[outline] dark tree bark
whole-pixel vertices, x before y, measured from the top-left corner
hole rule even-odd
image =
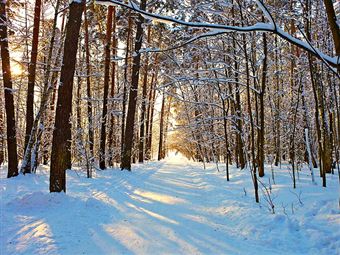
[[[328,143],[327,134],[327,130],[325,127],[325,122],[323,121],[324,115],[323,116],[324,108],[324,98],[321,89],[322,85],[323,86],[319,72],[319,71],[312,55],[313,54],[308,54],[309,69],[310,73],[311,81],[315,103],[315,108],[314,112],[315,116],[315,121],[316,129],[318,140],[319,164],[320,168],[320,175],[323,181],[323,186],[326,187],[326,174],[327,170],[331,171],[332,155],[329,151],[327,152]],[[311,31],[311,22],[310,18],[305,20],[306,32],[306,36],[310,42],[312,38]],[[310,17],[309,13],[311,9],[311,1],[307,1],[304,10],[306,14]],[[325,145],[327,146],[325,149]]]
[[[265,121],[264,110],[264,96],[266,88],[267,72],[267,53],[268,55],[267,39],[265,34],[263,34],[263,43],[264,51],[263,68],[262,73],[261,88],[259,96],[260,106],[260,127],[258,130],[258,142],[259,146],[258,159],[258,172],[260,177],[262,177],[265,175],[264,168],[264,154],[265,138],[264,133],[265,135],[265,126],[264,119]]]
[[[234,66],[235,74],[234,73],[235,79],[235,95],[234,106],[236,119],[235,120],[236,126],[235,124],[236,130],[236,136],[235,155],[237,167],[239,167],[242,169],[246,168],[245,167],[245,162],[243,150],[242,130],[241,109],[240,91],[239,78],[239,64],[238,59],[236,53],[236,40],[235,36],[233,36],[232,43],[235,56]],[[231,13],[233,18],[233,25],[235,25],[235,10],[233,6]],[[231,2],[234,4],[234,1]]]
[[[145,152],[145,139],[146,141],[145,132],[145,127],[146,109],[147,91],[148,79],[149,61],[149,57],[150,56],[146,55],[144,72],[143,82],[142,103],[140,119],[140,124],[141,122],[140,129],[139,152],[139,161],[140,163],[144,162]],[[151,26],[148,27],[147,39],[148,45],[150,42]]]
[[[0,2],[0,32],[1,54],[2,66],[3,78],[5,94],[5,108],[6,112],[7,132],[7,139],[8,161],[8,171],[7,178],[13,177],[18,175],[18,165],[17,150],[16,129],[15,118],[12,81],[11,74],[10,60],[8,40],[7,25],[6,5],[6,1],[2,0]]]
[[[163,135],[163,144],[161,154],[163,160],[166,156],[167,152],[167,142],[168,132],[170,116],[171,111],[172,97],[170,96],[168,96],[167,105],[165,114],[164,119],[163,130],[164,128]]]
[[[224,148],[225,152],[224,156],[224,160],[226,168],[225,170],[227,181],[231,180],[230,179],[229,166],[229,160],[230,154],[229,145],[228,130],[227,117],[229,113],[230,104],[229,103],[229,97],[227,100],[225,97],[226,94],[227,96],[226,89],[223,89],[220,83],[221,82],[217,82],[218,91],[219,97],[221,101],[222,106],[223,122],[223,126],[224,144]],[[216,70],[214,70],[214,74],[215,78],[219,78]],[[228,72],[226,67],[225,70],[225,76],[228,77]],[[225,45],[226,44],[222,43],[223,47],[223,51],[225,51]],[[227,57],[225,55],[224,59],[226,63],[227,61]],[[212,59],[211,54],[209,50],[210,55],[210,59]]]
[[[111,47],[112,22],[113,7],[109,5],[108,9],[107,18],[106,36],[105,55],[104,78],[104,89],[103,102],[102,121],[100,141],[100,159],[99,164],[101,170],[106,169],[106,134],[107,112],[108,93],[109,89],[110,71],[111,51],[110,47]]]
[[[126,43],[125,61],[124,68],[124,77],[123,92],[122,109],[122,113],[121,132],[121,154],[122,154],[124,146],[125,129],[126,119],[126,109],[127,93],[128,75],[129,63],[129,59],[130,43],[132,31],[132,19],[131,14],[129,11],[128,18],[128,27]]]
[[[140,59],[141,57],[139,52],[141,48],[143,36],[143,29],[142,25],[145,19],[140,15],[137,24],[137,30],[135,39],[135,43],[132,72],[132,78],[130,90],[128,110],[127,117],[126,129],[125,131],[123,148],[122,152],[122,156],[121,169],[131,170],[131,160],[133,141],[134,133],[134,129],[136,109],[137,97],[139,77],[140,65]],[[146,0],[142,0],[139,7],[144,11],[146,7]]]
[[[236,71],[235,74],[236,91],[235,92],[235,102],[236,124],[237,129],[236,138],[236,151],[237,167],[239,167],[242,169],[246,168],[245,167],[245,162],[243,148],[243,144],[242,135],[243,131],[242,122],[241,117],[242,119],[241,108],[241,101],[240,92],[239,79],[238,74],[239,64],[235,60],[234,66]]]
[[[4,104],[3,98],[4,99],[2,94],[0,90],[0,166],[4,163],[5,159],[5,155],[4,151],[5,149],[4,147],[5,143],[4,120],[4,114],[3,110]],[[0,88],[1,90],[3,89],[1,88]]]
[[[78,41],[82,15],[85,3],[85,0],[80,1],[82,2],[74,1],[70,3],[68,22],[66,26],[66,34],[64,46],[63,62],[61,71],[60,84],[58,92],[58,96],[55,123],[53,135],[51,161],[50,176],[50,192],[59,192],[63,191],[66,192],[66,170],[70,167],[71,157],[71,128],[70,117],[72,113],[72,103],[73,81],[76,62],[76,57],[78,46]]]
[[[86,72],[86,85],[87,99],[88,97],[87,104],[88,129],[89,143],[89,156],[91,164],[92,164],[93,160],[94,142],[94,136],[92,120],[93,116],[92,111],[92,104],[91,100],[92,96],[91,89],[91,71],[90,58],[89,39],[88,24],[86,8],[86,3],[84,6],[84,15],[85,37],[85,50]],[[89,178],[91,177],[91,173],[89,170],[87,173],[87,177]]]
[[[326,9],[328,20],[333,37],[333,39],[335,47],[336,55],[339,56],[340,56],[340,31],[339,27],[337,23],[337,19],[334,8],[333,1],[331,0],[323,0]]]
[[[154,64],[155,68],[151,79],[151,83],[149,95],[149,101],[147,113],[146,128],[147,135],[146,136],[146,147],[145,151],[146,155],[145,155],[147,159],[151,159],[152,157],[152,142],[153,122],[154,108],[156,93],[156,89],[155,91],[154,87],[157,82],[158,70],[159,70],[158,65],[158,55],[156,55]]]
[[[114,117],[113,112],[115,109],[115,105],[116,105],[114,101],[111,102],[110,127],[109,128],[108,147],[110,151],[108,162],[109,162],[109,166],[113,166],[114,162],[114,157],[113,147],[115,147],[115,143],[116,141],[114,132],[115,124],[115,115]],[[113,11],[113,27],[112,31],[113,35],[112,48],[112,54],[114,58],[116,58],[117,52],[117,47],[116,26],[116,10],[114,6]],[[114,60],[112,64],[111,79],[111,86],[110,95],[112,101],[114,97],[115,96],[116,76],[116,63]]]
[[[163,92],[163,94],[162,103],[160,117],[160,127],[159,138],[158,155],[158,160],[160,160],[164,158],[164,152],[163,154],[164,148],[163,150],[164,136],[164,121],[165,107],[165,103],[166,97]]]
[[[24,151],[26,151],[27,146],[29,142],[30,137],[34,119],[34,90],[36,74],[36,67],[38,51],[39,33],[40,22],[41,4],[41,0],[36,0],[35,5],[34,16],[33,35],[32,44],[31,57],[29,66],[28,71],[28,87],[26,105],[26,123],[25,140],[25,144]],[[23,169],[23,173],[31,173],[31,156],[26,161]]]
[[[250,80],[249,59],[247,49],[246,35],[244,33],[242,36],[243,45],[244,57],[246,60],[245,65],[247,93],[247,104],[248,112],[250,123],[250,132],[251,160],[252,162],[251,167],[252,177],[254,188],[255,202],[259,203],[258,183],[257,170],[255,155],[255,140],[254,123],[252,106],[251,101]],[[253,59],[252,58],[253,63],[256,63],[256,47],[253,47],[253,49],[252,53]],[[253,75],[254,87],[256,87],[255,68],[254,64],[252,65]],[[240,12],[241,18],[243,21],[243,13],[241,8],[240,7]],[[266,61],[264,61],[264,68],[266,68]],[[256,109],[257,107],[257,102],[256,104]],[[266,45],[265,48],[267,47]]]
[[[275,105],[276,110],[275,117],[275,124],[274,122],[275,128],[275,156],[275,160],[274,165],[277,166],[281,163],[281,148],[280,150],[281,144],[281,129],[280,112],[281,104],[280,85],[280,81],[278,73],[280,70],[278,62],[278,50],[277,50],[275,52],[275,72],[277,73],[275,79],[275,92],[276,96]],[[277,40],[277,36],[275,36],[275,48],[277,49]]]

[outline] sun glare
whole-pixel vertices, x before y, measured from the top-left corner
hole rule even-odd
[[[18,76],[24,73],[22,72],[24,71],[21,65],[17,63],[13,63],[11,67],[11,72],[13,76]]]

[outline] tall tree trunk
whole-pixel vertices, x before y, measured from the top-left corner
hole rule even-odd
[[[71,155],[71,128],[70,117],[72,113],[72,105],[73,83],[74,74],[76,62],[76,56],[78,48],[78,41],[82,15],[85,3],[85,0],[80,1],[72,1],[70,4],[68,21],[66,27],[66,34],[64,46],[63,62],[61,70],[60,85],[58,92],[58,96],[55,123],[53,134],[50,174],[50,192],[59,192],[63,191],[66,192],[66,170],[70,167]]]
[[[4,127],[5,129],[4,122],[4,114],[3,110],[5,105],[4,104],[4,98],[2,92],[2,86],[0,89],[0,166],[4,163],[5,159],[5,136]]]
[[[155,104],[156,94],[156,90],[154,89],[152,90],[150,111],[149,122],[148,134],[147,147],[148,158],[151,159],[152,159],[152,146],[153,130],[154,122],[153,124]],[[157,74],[155,74],[156,78],[155,77],[155,81],[157,81]]]
[[[309,68],[310,70],[311,80],[315,102],[315,116],[317,133],[319,142],[319,146],[320,170],[320,175],[322,178],[324,188],[326,185],[326,173],[331,173],[332,162],[332,158],[331,143],[329,135],[329,129],[326,116],[325,103],[325,98],[323,84],[320,73],[314,60],[312,55],[308,53]],[[310,25],[311,23],[308,18],[306,21],[306,32],[307,38],[311,41],[312,37],[310,31]],[[311,6],[308,0],[305,7],[305,11],[308,15],[311,10]]]
[[[31,131],[33,126],[34,116],[34,90],[36,74],[36,67],[38,51],[39,33],[40,22],[41,4],[41,0],[36,0],[35,5],[34,15],[33,36],[32,42],[31,57],[29,66],[28,71],[28,87],[26,105],[26,124],[25,139],[25,143],[24,152],[25,152],[30,139]],[[31,173],[31,158],[27,158],[25,163],[26,165],[24,169],[23,168],[24,173]]]
[[[315,110],[314,109],[315,121],[316,129],[318,141],[319,166],[320,171],[320,175],[321,177],[325,176],[323,173],[323,146],[322,141],[321,128],[319,112],[319,102],[317,90],[317,84],[316,80],[317,72],[313,57],[310,53],[308,53],[308,57],[309,69],[311,80],[312,87],[314,100]],[[312,38],[310,30],[311,23],[310,18],[309,18],[305,20],[306,31],[306,35],[309,40]],[[311,17],[311,1],[307,0],[305,5],[304,8],[305,14],[309,17]],[[324,185],[326,185],[326,180],[327,179],[323,178]]]
[[[265,34],[263,34],[264,59],[263,60],[262,78],[261,83],[261,90],[259,95],[260,103],[260,127],[258,130],[258,142],[259,146],[258,159],[258,167],[259,177],[263,177],[265,173],[264,170],[264,151],[265,139],[264,135],[265,131],[265,125],[264,121],[265,117],[264,110],[264,96],[266,88],[267,70],[267,53],[268,55],[267,39]]]
[[[48,101],[49,97],[53,90],[53,88],[50,77],[52,65],[52,56],[54,47],[56,30],[57,20],[59,11],[59,7],[60,1],[58,0],[56,6],[52,31],[51,39],[49,47],[48,55],[44,77],[44,84],[42,96],[39,109],[37,114],[32,124],[28,141],[27,145],[25,147],[25,152],[21,168],[21,172],[25,174],[26,173],[31,173],[32,169],[32,165],[31,158],[33,148],[36,141],[38,129],[38,125],[40,130],[43,126],[41,122],[43,118],[48,107]],[[39,148],[36,145],[35,148]],[[38,124],[41,123],[41,125]]]
[[[129,11],[128,18],[128,27],[126,43],[125,61],[124,68],[124,78],[123,91],[122,110],[122,114],[121,133],[121,158],[123,157],[122,153],[124,148],[125,134],[126,115],[126,111],[127,91],[128,77],[129,63],[129,59],[130,43],[132,31],[132,19],[131,14]]]
[[[146,136],[146,147],[145,152],[146,150],[146,158],[151,160],[152,156],[152,142],[153,122],[153,118],[155,99],[156,95],[156,91],[154,88],[157,82],[158,72],[159,68],[158,67],[158,55],[156,55],[154,63],[154,67],[155,67],[154,71],[152,75],[150,88],[149,95],[149,101],[147,113],[146,128],[147,135]]]
[[[238,74],[236,74],[235,83],[236,81],[236,92],[235,97],[236,101],[235,108],[237,118],[236,122],[237,124],[236,143],[236,149],[239,166],[242,169],[246,168],[245,167],[245,162],[243,148],[242,132],[243,134],[242,122],[241,117],[242,119],[241,108],[240,89],[239,83]],[[238,70],[238,65],[235,61],[235,70]]]
[[[131,159],[133,142],[134,132],[135,117],[136,111],[137,97],[139,77],[140,63],[140,50],[142,45],[143,33],[143,29],[142,24],[143,26],[144,19],[140,14],[137,24],[137,28],[135,40],[134,55],[133,59],[132,76],[130,91],[127,118],[126,128],[124,137],[124,141],[122,155],[121,169],[131,170]],[[142,0],[140,4],[140,9],[145,11],[146,5],[146,0]]]
[[[61,29],[56,28],[56,32],[60,32],[58,38],[56,42],[56,47],[54,57],[51,66],[51,77],[47,84],[51,90],[51,99],[48,105],[48,131],[50,131],[46,134],[44,145],[44,164],[46,165],[52,154],[50,153],[52,145],[53,132],[55,120],[55,115],[56,101],[58,90],[59,85],[58,83],[59,71],[56,70],[61,68],[62,62],[62,52],[64,44],[63,37],[65,29],[65,24],[66,10],[64,10],[61,15],[62,19],[61,20]],[[56,10],[55,14],[58,18],[60,12]],[[57,23],[56,17],[54,20],[55,24]],[[44,87],[46,84],[44,80]],[[59,1],[60,6],[60,0]],[[60,7],[56,8],[57,9]],[[52,42],[52,37],[51,40]]]
[[[0,32],[1,54],[2,65],[3,79],[4,85],[6,117],[7,129],[7,140],[8,162],[8,171],[7,178],[13,177],[18,175],[18,165],[17,150],[16,129],[13,94],[13,90],[11,73],[10,60],[8,40],[7,25],[6,4],[6,0],[0,0]]]
[[[258,185],[257,168],[255,154],[255,135],[254,120],[252,106],[251,101],[250,80],[250,76],[248,58],[249,60],[247,49],[246,36],[242,34],[243,38],[243,44],[246,62],[245,65],[246,71],[247,99],[247,103],[248,113],[250,121],[250,133],[251,157],[251,161],[252,177],[254,188],[255,200],[258,204],[259,202]],[[254,88],[256,85],[256,70],[254,64],[252,65]],[[256,62],[256,54],[255,49],[252,54],[253,54],[253,63]],[[258,95],[255,95],[255,100],[257,96]]]
[[[105,54],[104,77],[104,90],[103,99],[102,122],[101,128],[100,145],[100,159],[99,163],[100,169],[106,169],[106,134],[107,112],[107,106],[109,86],[110,75],[111,47],[112,21],[113,7],[109,5],[108,9],[107,18],[106,37]]]
[[[224,160],[226,168],[225,170],[227,181],[231,180],[230,179],[229,168],[229,156],[230,152],[229,151],[229,147],[228,130],[227,117],[229,113],[229,102],[227,108],[226,105],[227,101],[229,100],[224,97],[227,95],[226,91],[223,91],[220,82],[217,82],[218,94],[221,101],[222,106],[223,124],[224,144],[225,153],[224,156]],[[216,70],[213,70],[214,76],[218,81],[218,74]],[[210,49],[209,52],[210,61],[212,61],[212,55]],[[225,77],[228,77],[228,73],[226,69],[225,70]],[[222,43],[223,47],[223,51],[225,52],[225,45],[226,44]],[[227,62],[226,55],[224,58],[225,62]]]
[[[275,73],[276,71],[275,80],[275,93],[276,97],[275,104],[275,133],[275,166],[278,166],[281,161],[281,125],[280,116],[281,100],[280,85],[279,74],[278,76],[279,71],[278,56],[277,36],[275,36],[275,49],[276,47],[275,54]]]
[[[335,13],[333,2],[332,0],[323,0],[326,9],[328,20],[333,37],[333,39],[335,47],[336,55],[340,57],[340,31],[338,23],[336,14]]]
[[[112,64],[111,79],[111,89],[110,93],[111,103],[110,124],[108,142],[108,147],[110,151],[109,158],[108,162],[110,166],[113,166],[114,161],[114,157],[113,147],[115,147],[115,143],[116,141],[114,132],[115,124],[115,117],[113,113],[116,105],[114,100],[113,100],[115,95],[116,77],[116,63],[114,60]],[[113,35],[112,48],[112,54],[115,59],[117,56],[117,47],[116,26],[116,10],[114,6],[113,13],[113,27],[112,31]]]
[[[236,138],[235,155],[237,166],[244,170],[245,165],[245,162],[243,150],[242,130],[241,109],[240,93],[239,78],[239,66],[238,59],[236,53],[236,41],[235,36],[233,36],[232,41],[235,59],[234,61],[235,79],[235,106],[234,104],[235,109],[236,119],[235,118],[236,128]],[[235,11],[234,6],[232,9],[233,25],[235,25]],[[234,1],[232,1],[232,4],[234,4]]]
[[[145,134],[145,125],[147,97],[148,74],[149,64],[149,58],[148,53],[145,58],[145,64],[143,82],[142,103],[140,119],[140,124],[141,122],[140,129],[139,152],[139,161],[140,163],[144,162],[145,152]],[[150,25],[148,28],[147,38],[147,42],[149,46],[150,41],[151,27]]]
[[[86,3],[84,6],[84,19],[85,41],[85,50],[86,72],[86,84],[87,102],[87,106],[88,128],[89,150],[89,157],[91,165],[92,165],[93,161],[94,147],[94,139],[93,122],[92,103],[91,98],[92,100],[91,85],[91,70],[90,59],[89,38],[88,23],[87,14]],[[89,178],[91,177],[91,173],[90,168],[88,168],[87,177]]]
[[[169,122],[171,110],[172,98],[171,96],[168,96],[167,104],[167,108],[165,114],[165,121],[163,125],[163,129],[164,129],[163,133],[164,135],[163,134],[162,158],[164,159],[166,157],[167,149],[167,140],[168,134]]]
[[[165,103],[166,97],[163,91],[162,103],[160,117],[160,127],[159,138],[158,155],[158,160],[160,160],[164,158],[163,153],[164,134],[164,121],[165,107]]]
[[[322,140],[323,144],[323,169],[324,173],[331,173],[332,163],[332,143],[330,137],[330,132],[328,120],[326,115],[325,96],[323,81],[322,81],[320,76],[323,76],[320,74],[316,76],[316,82],[317,90],[319,105],[319,109],[321,117]]]

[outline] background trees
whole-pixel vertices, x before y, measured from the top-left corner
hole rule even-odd
[[[35,75],[33,114],[40,119],[29,132],[32,143],[25,162],[34,158],[33,162],[51,164],[51,191],[65,190],[65,170],[77,165],[87,169],[87,176],[91,177],[91,170],[120,164],[122,169],[130,169],[133,162],[164,158],[169,150],[178,150],[188,157],[201,162],[225,162],[226,179],[230,180],[229,165],[234,164],[241,168],[249,168],[252,172],[255,191],[258,187],[257,178],[269,174],[264,171],[265,162],[278,166],[283,162],[290,162],[293,180],[304,162],[319,168],[323,183],[326,187],[326,174],[339,170],[340,129],[339,74],[329,66],[336,67],[337,45],[338,26],[332,22],[338,13],[331,1],[266,1],[262,11],[254,1],[208,1],[203,5],[198,1],[164,1],[151,2],[141,1],[127,9],[102,6],[92,2],[87,4],[75,2],[71,4],[60,0],[43,3],[40,16],[41,30],[39,37],[30,38],[34,24],[33,16],[10,12],[10,20],[17,29],[9,33],[10,48],[22,71],[13,78],[13,89],[5,89],[8,145],[7,153],[14,158],[14,144],[18,145],[19,160],[24,158],[27,116],[31,114],[22,98],[33,95],[23,84],[28,76]],[[2,22],[2,63],[5,88],[10,88],[9,59],[6,55],[6,22]],[[35,72],[27,66],[29,53],[37,46],[37,63]],[[153,17],[136,13],[137,8],[154,13]],[[9,176],[15,175],[16,162],[12,160]],[[27,13],[33,13],[33,2],[26,5]],[[247,33],[240,34],[232,31],[246,29]],[[164,16],[171,16],[167,23],[163,22]],[[51,8],[57,11],[55,15],[48,12]],[[257,33],[256,29],[270,33]],[[12,95],[15,103],[10,103]]]

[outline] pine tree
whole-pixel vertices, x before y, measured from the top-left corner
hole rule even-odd
[[[50,192],[59,192],[63,191],[66,192],[66,170],[71,166],[71,128],[70,117],[72,113],[72,105],[73,83],[78,45],[79,34],[81,23],[82,13],[84,9],[85,0],[80,1],[71,1],[69,8],[69,15],[66,27],[66,35],[64,45],[63,63],[62,65],[58,95],[56,112],[55,125],[53,134],[50,175]]]
[[[8,162],[8,171],[7,178],[13,177],[18,175],[18,164],[17,149],[16,128],[14,107],[13,90],[9,50],[8,40],[7,25],[6,4],[6,0],[0,0],[0,37],[1,49],[2,69],[4,86],[5,100],[6,117],[7,131],[7,140]]]
[[[129,99],[127,118],[126,127],[122,152],[122,156],[121,169],[131,170],[131,161],[133,142],[135,121],[135,117],[137,104],[137,97],[139,78],[140,66],[140,62],[141,56],[139,51],[140,51],[142,45],[143,33],[143,29],[142,24],[143,26],[144,19],[140,14],[137,23],[137,29],[135,37],[135,42],[133,62],[132,71],[132,75]],[[139,7],[144,11],[146,7],[146,0],[142,0]]]

